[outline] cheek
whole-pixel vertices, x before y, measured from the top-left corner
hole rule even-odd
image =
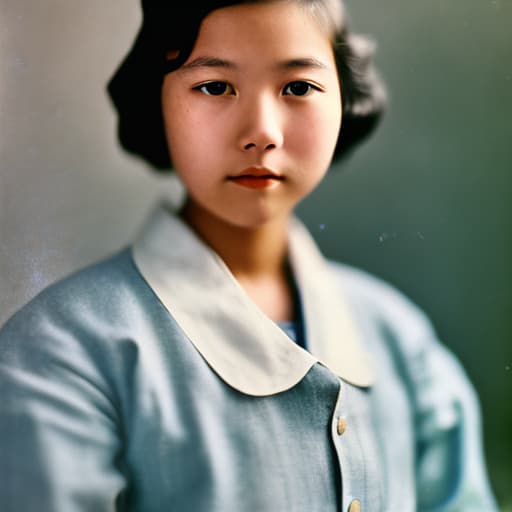
[[[188,110],[182,106],[169,104],[164,112],[164,119],[166,138],[171,156],[174,166],[179,168],[184,162],[187,162],[195,156],[197,157],[200,153],[192,150],[192,141],[197,140],[199,124],[195,123],[193,118]]]
[[[189,192],[193,195],[202,194],[203,189],[207,188],[213,177],[209,171],[216,158],[212,151],[214,145],[208,124],[204,122],[204,118],[198,119],[190,109],[176,106],[172,111],[174,118],[169,117],[165,120],[166,130],[166,136],[170,154],[174,169]]]
[[[329,162],[337,140],[341,121],[341,109],[334,107],[334,109],[325,108],[312,110],[302,117],[301,122],[294,122],[290,123],[290,140],[293,145],[295,154],[305,161],[313,163],[316,162],[325,165]]]
[[[219,123],[218,116],[212,115],[208,112],[183,108],[172,110],[179,121],[171,121],[167,123],[166,134],[167,132],[167,139],[174,162],[182,158],[192,159],[197,162],[204,160],[208,162],[214,162],[219,156],[221,147],[226,138],[226,128],[224,124]]]

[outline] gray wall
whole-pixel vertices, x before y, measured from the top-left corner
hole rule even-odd
[[[1,0],[0,34],[0,322],[43,287],[57,278],[116,249],[128,241],[157,196],[168,193],[174,184],[157,178],[139,163],[126,157],[117,146],[114,117],[105,92],[105,84],[132,42],[140,20],[138,2],[121,0],[79,2],[16,0]]]
[[[390,110],[375,137],[326,180],[298,210],[328,256],[363,267],[398,286],[429,313],[440,335],[464,363],[481,397],[485,425],[486,451],[494,486],[501,502],[512,509],[511,476],[512,435],[511,264],[510,204],[512,153],[510,120],[512,113],[512,3],[505,0],[348,1],[354,28],[379,40],[378,62],[391,92]],[[0,52],[0,322],[50,282],[127,244],[157,197],[178,195],[176,181],[152,175],[144,165],[122,154],[115,141],[115,121],[103,87],[130,44],[140,19],[136,1],[117,0],[84,2],[1,0]]]

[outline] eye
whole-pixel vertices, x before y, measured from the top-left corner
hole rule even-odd
[[[193,88],[207,95],[218,96],[226,95],[235,93],[233,87],[229,84],[225,82],[219,81],[211,81],[213,82],[208,82],[195,87]]]
[[[301,81],[294,81],[286,85],[283,90],[283,94],[287,95],[298,96],[304,96],[310,94],[313,90],[320,91],[321,89],[317,86],[305,81],[299,80]]]

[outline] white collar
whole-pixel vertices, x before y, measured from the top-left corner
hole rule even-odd
[[[289,389],[298,383],[316,362],[320,362],[346,381],[358,386],[367,387],[373,383],[373,373],[367,356],[362,349],[339,286],[334,283],[327,264],[307,231],[295,217],[291,220],[289,231],[289,246],[290,262],[302,301],[309,352],[302,349],[285,334],[280,327],[266,316],[249,297],[217,254],[196,236],[194,232],[163,204],[154,213],[133,246],[133,254],[136,265],[144,278],[208,364],[227,384],[246,394],[256,396],[272,395]]]

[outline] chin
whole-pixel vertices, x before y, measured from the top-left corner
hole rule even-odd
[[[268,208],[254,208],[249,211],[245,210],[243,213],[239,211],[232,215],[227,214],[227,215],[221,217],[223,221],[235,227],[243,229],[256,229],[264,227],[276,222],[280,222],[288,217],[289,212],[275,212]]]

